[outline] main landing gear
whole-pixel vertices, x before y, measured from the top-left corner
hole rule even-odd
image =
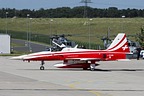
[[[83,67],[83,70],[88,70],[89,68],[90,71],[94,71],[96,66],[100,65],[98,64],[89,64],[89,67]]]
[[[45,69],[43,65],[45,64],[44,61],[41,61],[41,63],[40,70],[44,70]]]
[[[90,64],[90,70],[92,71],[96,70],[95,69],[96,64]]]

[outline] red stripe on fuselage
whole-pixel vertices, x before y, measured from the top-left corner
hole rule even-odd
[[[123,59],[126,58],[122,55],[118,55],[121,54],[125,54],[121,52],[111,52],[103,50],[97,50],[95,51],[86,51],[72,52],[54,52],[47,54],[49,53],[44,54],[40,54],[28,56],[30,57],[29,59],[27,58],[26,60],[34,60],[38,61],[43,60],[49,60],[47,61],[52,60],[65,60],[67,58],[99,58],[106,59],[104,58],[103,58],[103,54],[106,54],[108,56],[112,54],[116,55],[116,57],[114,58],[114,56],[110,57],[112,58],[109,57],[109,59],[114,59],[121,58],[119,59]],[[106,58],[108,58],[107,56]]]

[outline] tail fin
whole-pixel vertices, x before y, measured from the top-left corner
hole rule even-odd
[[[116,37],[112,43],[107,49],[108,51],[119,52],[124,52],[129,53],[130,51],[130,49],[129,49],[127,40],[126,35],[125,33],[119,33]]]

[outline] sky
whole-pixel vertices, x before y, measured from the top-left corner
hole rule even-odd
[[[8,8],[25,9],[35,9],[37,10],[41,8],[48,9],[52,8],[65,7],[70,7],[72,8],[78,6],[83,6],[84,4],[85,3],[80,3],[81,0],[0,0],[0,8]],[[132,8],[140,9],[144,9],[144,0],[91,0],[92,3],[89,3],[88,6],[95,8],[101,8],[116,7],[120,9],[125,9],[129,8],[134,9]]]

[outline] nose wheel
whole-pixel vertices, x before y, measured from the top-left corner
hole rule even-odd
[[[42,67],[41,65],[40,70],[44,70],[45,69],[43,65]]]
[[[41,61],[41,63],[40,70],[44,70],[45,69],[43,65],[45,64],[44,61]]]

